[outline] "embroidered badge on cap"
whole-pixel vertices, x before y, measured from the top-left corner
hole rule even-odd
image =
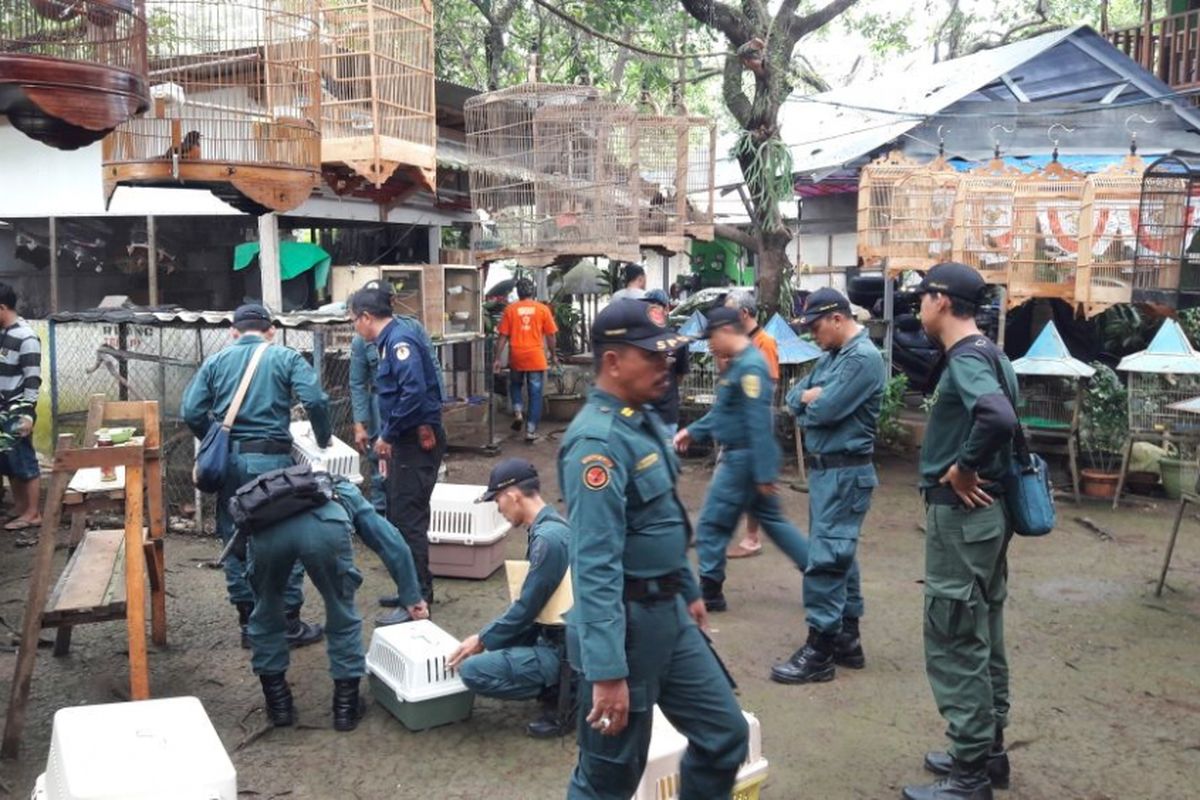
[[[610,474],[608,468],[600,464],[595,464],[585,469],[583,476],[583,482],[588,489],[597,491],[603,489],[608,485],[610,478]]]
[[[741,386],[746,396],[752,399],[757,399],[761,393],[761,383],[759,377],[753,374],[748,374],[741,377]]]
[[[630,418],[636,413],[634,409],[630,407],[626,406],[621,409],[620,413],[623,417]]]
[[[394,346],[394,353],[396,358],[401,361],[407,360],[411,354],[409,346],[407,343],[401,342]]]

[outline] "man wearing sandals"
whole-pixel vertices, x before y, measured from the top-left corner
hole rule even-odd
[[[41,522],[39,502],[39,464],[31,441],[41,380],[40,370],[41,358],[40,341],[36,334],[16,312],[17,297],[13,288],[5,283],[0,283],[0,379],[0,476],[8,475],[14,499],[14,516],[4,527],[9,531],[19,531],[39,526]]]

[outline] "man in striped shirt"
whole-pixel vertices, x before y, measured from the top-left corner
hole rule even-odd
[[[10,532],[40,526],[39,487],[40,472],[31,437],[36,415],[36,408],[41,381],[41,346],[37,335],[16,312],[17,296],[11,285],[0,282],[0,397],[0,476],[8,475],[14,498],[14,517],[3,527]]]

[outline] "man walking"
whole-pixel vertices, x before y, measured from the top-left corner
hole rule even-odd
[[[610,303],[623,299],[642,299],[645,293],[647,281],[645,269],[637,264],[629,263],[622,269],[622,288],[612,293]]]
[[[772,668],[771,679],[781,683],[824,682],[835,678],[835,664],[860,670],[866,662],[859,638],[859,620],[863,614],[860,572],[856,552],[861,526],[878,480],[872,460],[885,378],[883,359],[863,328],[852,317],[848,300],[833,288],[821,288],[809,296],[802,322],[824,352],[813,370],[788,392],[787,405],[805,431],[809,490],[809,559],[804,580],[804,602],[809,630],[807,643],[787,661]]]
[[[675,491],[679,461],[666,443],[661,425],[642,406],[662,395],[667,383],[668,354],[687,340],[666,327],[666,316],[657,305],[620,299],[599,312],[591,330],[596,379],[586,403],[568,429],[558,455],[559,483],[566,498],[572,530],[571,557],[575,604],[568,618],[568,653],[582,675],[578,724],[579,758],[568,789],[568,799],[629,800],[646,768],[654,703],[689,742],[680,764],[679,800],[718,800],[730,797],[739,766],[747,755],[748,730],[725,673],[701,631],[708,618],[686,554],[690,531],[687,514]]]
[[[925,768],[944,777],[930,785],[906,787],[902,795],[907,800],[992,800],[992,786],[1007,787],[1010,766],[1002,741],[1010,703],[1007,661],[1004,648],[1003,606],[1007,593],[1007,547],[1011,532],[999,485],[1012,458],[1012,439],[1018,420],[1008,396],[1017,397],[1017,378],[1003,352],[979,332],[974,315],[986,292],[986,284],[977,271],[963,264],[946,263],[931,268],[920,285],[922,327],[946,351],[945,367],[937,385],[919,463],[920,481],[926,504],[926,535],[924,629],[926,671],[938,710],[948,723],[949,753],[928,753]]]
[[[556,340],[557,326],[550,308],[534,299],[535,289],[532,281],[522,278],[517,285],[518,301],[506,307],[497,329],[498,339],[493,369],[499,373],[504,348],[509,345],[509,385],[513,414],[512,430],[519,431],[524,423],[526,442],[531,443],[537,439],[537,427],[541,417],[544,379],[548,367],[547,352],[551,360],[557,361]],[[524,416],[524,385],[529,387],[528,418]]]
[[[8,475],[14,500],[13,517],[5,526],[5,530],[18,531],[41,525],[39,489],[40,471],[32,440],[41,381],[41,346],[37,335],[16,312],[17,298],[15,291],[9,284],[0,282],[0,364],[0,476]]]
[[[227,502],[240,486],[268,471],[292,465],[290,415],[293,394],[299,399],[309,417],[317,444],[328,447],[331,431],[327,395],[321,390],[314,370],[296,350],[272,346],[275,330],[268,310],[260,304],[244,304],[234,311],[232,329],[233,344],[206,359],[185,391],[180,414],[196,438],[202,440],[211,425],[221,424],[255,353],[262,348],[261,358],[230,432],[231,447],[223,484],[217,495],[217,533],[226,544],[235,532]],[[302,600],[303,567],[293,560],[284,603],[286,611],[288,644],[295,647],[315,643],[322,638],[322,626],[303,622],[299,617]],[[233,553],[223,560],[229,600],[238,611],[242,648],[250,647],[246,627],[256,599],[247,578],[245,561]]]
[[[774,388],[763,358],[742,329],[737,311],[722,306],[709,313],[706,334],[713,357],[729,362],[718,379],[715,402],[707,414],[677,434],[673,443],[679,452],[685,452],[692,442],[716,441],[723,449],[699,518],[697,540],[701,588],[708,611],[719,612],[728,609],[723,590],[726,564],[726,549],[742,514],[752,514],[770,537],[803,573],[808,563],[808,543],[798,529],[785,518],[777,493],[781,453],[773,431],[772,399]]]

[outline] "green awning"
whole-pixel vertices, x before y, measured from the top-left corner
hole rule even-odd
[[[312,269],[316,270],[314,284],[319,289],[323,289],[327,284],[331,263],[331,256],[322,248],[315,244],[285,240],[280,242],[280,258],[281,280],[290,280]],[[259,254],[260,246],[259,242],[249,242],[238,245],[235,249],[233,269],[239,271],[249,266]]]

